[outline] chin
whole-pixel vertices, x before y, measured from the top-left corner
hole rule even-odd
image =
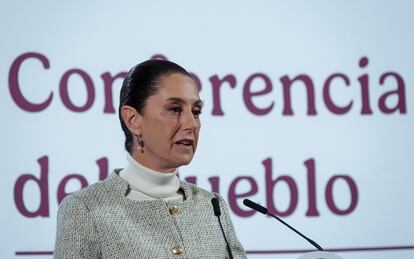
[[[183,157],[177,158],[174,162],[177,166],[178,167],[190,164],[190,163],[192,160],[193,156],[189,156],[187,157]]]

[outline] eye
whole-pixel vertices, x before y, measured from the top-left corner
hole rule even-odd
[[[169,110],[171,113],[179,115],[182,111],[182,109],[180,107],[176,106],[175,107],[171,107]]]
[[[192,111],[194,118],[199,118],[199,117],[202,112],[201,110],[197,109]]]

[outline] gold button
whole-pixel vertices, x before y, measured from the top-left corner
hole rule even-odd
[[[183,253],[184,251],[184,250],[181,246],[177,245],[178,246],[174,247],[173,252],[175,255],[178,255]]]
[[[178,213],[179,209],[180,208],[176,205],[172,206],[169,210],[171,215],[176,215]]]

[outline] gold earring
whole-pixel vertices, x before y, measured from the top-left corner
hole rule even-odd
[[[140,150],[141,154],[144,153],[144,142],[143,142],[141,134],[138,134],[137,137],[138,150]]]

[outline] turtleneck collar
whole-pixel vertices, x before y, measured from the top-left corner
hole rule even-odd
[[[177,169],[170,173],[164,173],[153,170],[142,165],[138,162],[129,154],[127,154],[128,165],[118,174],[127,181],[131,190],[127,197],[134,200],[143,200],[162,199],[171,201],[172,200],[183,200],[183,194],[179,191],[180,185],[180,181],[177,175],[178,171]]]

